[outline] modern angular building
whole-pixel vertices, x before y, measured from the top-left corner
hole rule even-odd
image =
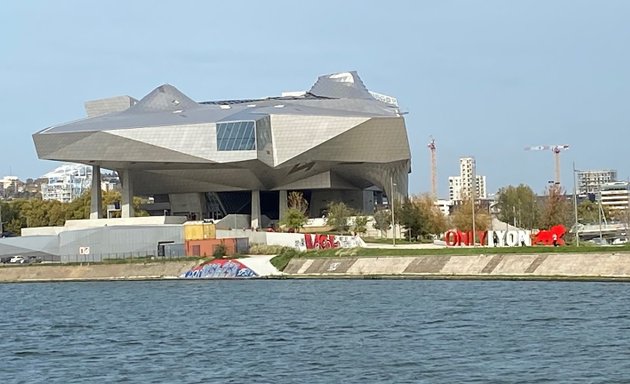
[[[98,182],[101,168],[117,170],[122,184],[122,217],[133,217],[132,196],[154,196],[155,213],[192,214],[197,218],[218,218],[234,213],[251,215],[251,225],[255,228],[264,225],[263,218],[279,219],[287,209],[287,191],[301,191],[309,202],[310,217],[320,217],[330,201],[342,201],[360,211],[371,213],[380,192],[396,197],[407,194],[410,152],[404,119],[394,98],[370,92],[355,71],[321,76],[309,91],[270,98],[195,102],[171,85],[161,85],[139,101],[127,96],[87,102],[88,118],[46,128],[34,134],[33,138],[39,158],[92,165],[93,181]],[[92,218],[99,218],[100,188],[92,187]]]

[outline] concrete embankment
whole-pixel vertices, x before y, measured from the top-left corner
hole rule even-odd
[[[630,280],[630,253],[591,253],[587,254],[527,254],[450,256],[446,255],[387,257],[373,257],[307,258],[295,258],[290,261],[282,275],[269,263],[269,257],[255,257],[239,259],[261,277],[318,278],[336,277],[341,278],[370,277],[475,279],[564,279],[587,280]],[[198,260],[182,260],[180,261],[115,264],[52,265],[8,266],[0,267],[0,282],[74,281],[87,280],[138,280],[179,278],[185,273],[202,262]],[[219,277],[237,277],[226,275],[222,272]]]
[[[0,268],[0,282],[21,282],[54,281],[93,280],[132,280],[155,279],[176,278],[186,271],[198,264],[199,260],[183,260],[181,261],[114,264],[55,265],[5,266]]]
[[[293,258],[283,272],[290,277],[344,277],[381,276],[427,278],[531,279],[607,279],[630,280],[630,253],[616,253],[573,254],[527,254],[452,256],[444,255],[398,257],[355,257],[310,259],[304,258]]]

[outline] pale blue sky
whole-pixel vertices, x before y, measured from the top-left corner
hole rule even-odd
[[[487,176],[489,194],[508,184],[526,183],[540,193],[555,173],[552,152],[525,152],[525,145],[567,144],[572,147],[561,155],[563,182],[572,190],[571,162],[583,169],[617,169],[622,180],[630,176],[627,158],[630,140],[630,1],[617,0],[461,1],[228,1],[13,1],[0,3],[0,133],[3,137],[0,155],[0,177],[11,173],[24,179],[43,175],[58,164],[37,159],[31,135],[47,126],[84,117],[83,102],[88,100],[125,94],[140,98],[162,83],[171,83],[196,100],[264,97],[277,95],[286,90],[307,90],[320,74],[357,70],[369,89],[396,97],[405,111],[412,154],[411,194],[430,190],[429,135],[435,136],[438,147],[438,175],[440,196],[447,195],[447,177],[458,173],[458,158],[470,155],[476,157],[478,173]]]

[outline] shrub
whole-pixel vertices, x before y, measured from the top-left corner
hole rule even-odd
[[[351,209],[342,202],[330,202],[327,207],[328,212],[327,215],[326,223],[333,228],[334,231],[342,233],[346,233],[349,229],[348,220],[353,213],[352,209]]]
[[[297,250],[288,247],[284,247],[280,253],[276,256],[270,260],[271,264],[275,267],[280,271],[283,271],[293,257],[297,257],[303,254],[303,253]]]
[[[284,217],[282,217],[279,223],[282,226],[284,226],[294,231],[295,232],[299,232],[304,225],[307,221],[307,217],[304,213],[297,209],[293,208],[289,208],[286,213]]]
[[[213,253],[213,257],[216,258],[221,258],[227,254],[227,252],[226,248],[224,244],[219,244],[214,248]]]

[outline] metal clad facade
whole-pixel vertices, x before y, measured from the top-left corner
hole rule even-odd
[[[62,232],[59,236],[60,245],[59,252],[63,261],[82,260],[99,261],[105,258],[124,258],[150,256],[157,255],[159,242],[183,243],[183,231],[181,225],[161,225],[159,226],[114,226]]]

